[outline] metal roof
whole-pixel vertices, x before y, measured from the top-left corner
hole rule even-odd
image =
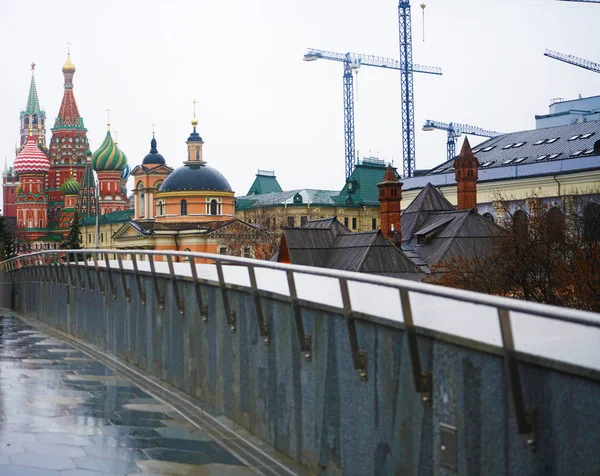
[[[478,182],[517,178],[553,174],[562,174],[576,171],[600,169],[600,156],[593,146],[600,140],[600,121],[586,122],[510,133],[489,139],[472,149],[480,164]],[[422,188],[429,182],[436,186],[455,185],[453,160],[445,162],[420,176],[403,179],[404,190]]]

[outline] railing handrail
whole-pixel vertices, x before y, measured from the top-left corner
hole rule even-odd
[[[287,271],[303,274],[334,278],[404,290],[427,295],[517,312],[554,320],[588,326],[600,329],[600,314],[592,312],[559,307],[551,305],[524,301],[506,297],[489,295],[470,291],[390,277],[384,277],[370,274],[260,260],[256,259],[209,253],[164,250],[104,249],[81,249],[79,250],[46,250],[22,255],[0,262],[0,266],[4,269],[8,263],[43,255],[90,254],[103,255],[107,253],[114,255],[127,255],[131,254],[160,256],[191,257],[211,260],[225,264],[240,264],[260,268]]]

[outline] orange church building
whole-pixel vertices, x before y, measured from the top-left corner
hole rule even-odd
[[[235,204],[234,193],[227,179],[217,170],[207,165],[203,157],[203,141],[196,129],[198,122],[194,117],[192,121],[193,130],[187,140],[188,155],[182,166],[175,169],[168,166],[164,157],[158,152],[156,138],[152,138],[150,151],[144,158],[141,165],[134,167],[130,174],[134,177],[134,220],[126,221],[114,234],[110,243],[117,249],[134,249],[171,250],[241,255],[266,259],[270,256],[262,256],[260,244],[266,234],[261,229],[235,218]]]

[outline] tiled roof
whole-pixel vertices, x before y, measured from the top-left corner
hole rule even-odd
[[[600,153],[594,151],[594,146],[600,139],[600,120],[517,132],[506,134],[489,139],[472,149],[479,162],[479,182],[551,174],[566,173],[570,171],[590,169],[600,169]],[[420,176],[403,179],[405,190],[424,187],[428,181],[437,186],[455,184],[453,160],[449,160]]]

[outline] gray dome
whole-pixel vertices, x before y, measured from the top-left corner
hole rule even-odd
[[[225,177],[217,170],[206,165],[192,164],[188,164],[178,168],[169,174],[160,187],[159,192],[180,191],[219,191],[232,192],[230,185]]]

